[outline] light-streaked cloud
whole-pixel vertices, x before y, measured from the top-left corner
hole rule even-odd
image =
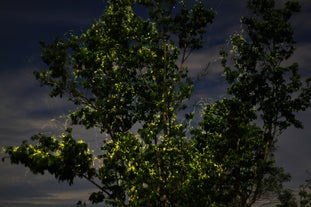
[[[12,177],[16,179],[5,182],[4,183],[2,179],[0,190],[1,197],[0,204],[2,206],[6,206],[10,207],[17,206],[22,206],[26,207],[35,206],[60,206],[64,205],[69,206],[75,206],[74,204],[79,200],[87,202],[90,193],[97,190],[90,184],[85,181],[78,180],[71,186],[65,183],[58,183],[52,176],[48,175],[34,175],[25,168],[21,166],[10,166],[1,164],[2,169],[8,173],[13,173]]]
[[[0,119],[1,124],[0,128],[2,133],[0,135],[0,145],[3,145],[15,142],[18,140],[27,138],[34,132],[50,130],[56,127],[54,123],[50,122],[51,119],[56,118],[63,113],[67,112],[69,108],[69,104],[64,100],[57,98],[51,99],[48,95],[48,90],[39,87],[38,83],[33,76],[31,70],[26,68],[15,71],[15,73],[1,72],[0,81],[3,90],[0,91],[0,110],[1,114]]]

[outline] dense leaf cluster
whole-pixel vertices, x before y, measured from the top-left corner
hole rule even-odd
[[[75,177],[83,177],[88,176],[92,173],[89,167],[92,162],[92,155],[89,150],[87,145],[83,140],[78,141],[74,140],[70,133],[66,133],[62,134],[59,139],[53,136],[48,136],[41,134],[34,135],[31,139],[38,142],[34,146],[25,142],[20,146],[14,148],[8,146],[7,151],[10,155],[11,162],[14,164],[22,163],[31,170],[35,174],[39,173],[43,175],[46,170],[53,175],[60,181],[68,181],[69,184],[72,184]]]

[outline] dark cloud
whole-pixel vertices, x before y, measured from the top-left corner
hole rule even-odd
[[[301,7],[301,12],[294,15],[293,17],[292,24],[295,29],[295,36],[299,44],[300,43],[309,42],[310,44],[311,25],[311,21],[309,21],[311,12],[311,2],[307,0],[303,0],[301,1],[302,9]]]
[[[48,19],[47,23],[54,23],[48,21],[55,19],[55,23],[60,23],[59,21],[66,23],[68,19],[72,19],[76,16],[74,23],[77,23],[77,20],[80,20],[79,25],[83,24],[85,20],[84,18],[91,19],[91,15],[90,14],[94,15],[99,14],[104,10],[104,5],[103,1],[95,0],[81,0],[77,1],[73,0],[59,0],[49,1],[31,0],[27,1],[9,0],[5,0],[0,2],[0,10],[1,12],[0,17],[4,17],[8,20],[16,20],[19,22],[27,22],[34,23],[43,22]]]
[[[209,26],[209,29],[207,35],[207,46],[211,46],[215,45],[224,44],[228,37],[234,33],[239,32],[240,26],[239,24],[241,16],[246,14],[245,4],[245,0],[240,0],[230,1],[223,0],[219,1],[210,1],[212,2],[211,7],[212,8],[217,12],[217,14],[212,25]]]
[[[302,184],[306,178],[310,178],[310,174],[305,172],[311,170],[311,164],[310,160],[311,154],[310,148],[311,144],[311,110],[307,111],[299,114],[299,118],[304,124],[304,129],[299,129],[291,128],[283,134],[280,138],[278,143],[277,156],[276,155],[277,160],[280,165],[285,167],[285,168],[292,176],[292,182],[287,185],[292,187],[296,187],[300,184]]]
[[[31,0],[29,1],[5,0],[0,2],[0,23],[1,27],[0,40],[0,57],[4,57],[0,62],[0,68],[7,66],[21,66],[26,63],[28,57],[33,55],[34,51],[38,52],[40,48],[38,42],[41,41],[51,41],[56,35],[61,36],[66,32],[71,31],[79,32],[84,29],[92,23],[94,19],[98,19],[104,8],[102,1],[94,0],[88,0],[74,1],[70,0],[44,1]],[[37,58],[39,53],[36,53]]]

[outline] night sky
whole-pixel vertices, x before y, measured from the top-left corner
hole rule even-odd
[[[73,107],[64,100],[57,98],[51,99],[48,95],[48,88],[41,88],[38,82],[33,78],[32,71],[46,68],[40,59],[40,50],[39,41],[51,42],[57,36],[61,37],[67,32],[80,33],[89,27],[103,13],[105,6],[104,0],[29,0],[25,1],[11,0],[0,0],[0,23],[1,27],[0,38],[0,147],[19,144],[24,140],[39,132],[58,133],[63,125],[62,120],[59,116],[67,112]],[[82,180],[69,187],[66,183],[58,183],[51,175],[34,175],[27,169],[22,166],[12,165],[8,161],[0,163],[0,206],[12,207],[23,206],[73,206],[79,200],[87,201],[89,194],[97,189]],[[194,99],[198,100],[202,98],[214,100],[225,95],[226,88],[221,72],[218,53],[221,46],[225,43],[228,36],[240,30],[239,19],[245,12],[245,0],[209,0],[210,4],[218,13],[214,23],[208,27],[208,33],[204,49],[194,53],[188,63],[190,72],[193,76],[208,63],[210,63],[209,75],[195,85]],[[302,130],[291,128],[279,138],[277,154],[278,165],[285,167],[286,171],[290,172],[293,178],[289,186],[293,188],[302,183],[307,175],[306,170],[311,170],[310,156],[311,158],[311,110],[298,114],[306,127]],[[303,10],[292,18],[292,23],[295,29],[297,44],[297,51],[291,60],[299,63],[303,77],[311,76],[311,0],[301,0]],[[75,133],[82,138],[88,137],[96,145],[100,145],[100,135],[96,131],[86,132],[78,128]],[[0,158],[5,156],[1,151]]]

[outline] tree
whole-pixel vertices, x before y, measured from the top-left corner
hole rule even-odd
[[[296,197],[293,190],[287,189],[282,190],[278,195],[280,203],[277,207],[302,207],[310,207],[311,205],[311,179],[306,179],[305,182],[305,184],[301,184],[299,187],[298,194]],[[299,200],[298,202],[296,198],[300,199]]]
[[[227,200],[221,199],[229,206],[251,206],[263,195],[270,192],[277,193],[282,186],[282,182],[290,180],[290,176],[281,168],[276,166],[274,157],[275,145],[280,134],[290,126],[302,128],[302,123],[294,116],[297,112],[306,110],[310,105],[310,79],[303,83],[299,74],[297,63],[290,63],[290,58],[295,49],[293,31],[289,21],[293,13],[301,10],[298,1],[287,1],[283,7],[277,7],[275,0],[248,0],[247,5],[254,15],[247,17],[243,17],[241,21],[243,30],[240,34],[236,34],[231,37],[229,42],[230,48],[221,51],[222,61],[225,76],[228,83],[228,98],[211,103],[207,103],[203,110],[203,119],[198,130],[194,130],[194,137],[197,141],[198,146],[209,146],[210,151],[213,162],[222,166],[224,174],[214,186],[216,192],[220,190],[226,195]]]
[[[51,44],[42,43],[42,59],[48,66],[47,70],[33,73],[42,85],[52,87],[50,97],[65,97],[77,106],[76,110],[68,115],[72,125],[83,125],[86,129],[99,128],[103,135],[103,143],[100,154],[94,154],[85,140],[75,140],[72,134],[72,127],[67,127],[60,136],[51,136],[40,133],[31,137],[35,144],[24,142],[19,147],[9,147],[5,150],[9,155],[12,163],[25,165],[34,173],[43,173],[47,171],[60,181],[66,181],[71,185],[77,177],[87,179],[98,188],[98,192],[93,192],[89,199],[94,203],[105,202],[114,206],[189,206],[190,204],[205,205],[208,200],[205,189],[200,186],[210,177],[206,173],[207,168],[213,168],[213,173],[218,175],[219,167],[205,159],[205,154],[195,149],[191,141],[186,139],[186,129],[176,118],[179,111],[185,108],[184,101],[189,98],[192,90],[192,84],[187,74],[187,68],[183,65],[192,51],[201,48],[207,24],[212,23],[215,13],[197,1],[190,7],[185,1],[165,0],[158,1],[152,0],[110,0],[109,5],[100,20],[94,24],[82,35],[72,34],[64,39],[58,38]],[[149,17],[146,21],[136,13],[134,8],[139,5],[149,12]],[[93,164],[95,159],[103,161],[99,167]],[[194,201],[192,195],[198,198]]]
[[[300,201],[299,204],[300,202],[300,207],[310,207],[311,205],[311,180],[310,178],[305,180],[305,184],[300,185],[299,194]]]
[[[230,49],[221,51],[225,75],[229,85],[227,98],[206,104],[202,111],[202,121],[189,133],[177,115],[186,107],[185,101],[190,98],[193,85],[186,68],[185,63],[191,52],[202,47],[207,24],[212,23],[215,13],[198,0],[188,5],[186,1],[166,0],[110,0],[109,5],[100,20],[94,24],[82,35],[71,35],[63,40],[58,38],[51,44],[42,43],[42,59],[49,66],[47,70],[34,73],[42,85],[51,87],[51,96],[65,97],[78,108],[68,115],[72,125],[83,125],[86,129],[99,128],[103,136],[103,144],[99,153],[92,151],[85,140],[76,140],[72,134],[72,127],[67,127],[60,136],[52,136],[40,133],[32,137],[34,144],[23,142],[21,146],[6,148],[13,164],[23,164],[35,173],[51,173],[58,181],[66,181],[71,185],[77,177],[87,179],[99,189],[90,195],[90,200],[94,203],[105,202],[113,206],[204,206],[213,207],[240,206],[250,207],[265,193],[276,192],[290,176],[281,168],[276,166],[274,158],[275,145],[278,135],[290,126],[302,127],[302,123],[296,119],[295,113],[309,108],[311,91],[309,83],[303,84],[296,63],[286,66],[294,50],[293,30],[289,22],[292,13],[299,11],[300,5],[295,1],[289,0],[283,8],[276,8],[274,0],[247,0],[248,8],[253,12],[253,16],[242,18],[244,32],[232,36],[230,40]],[[148,19],[141,18],[134,10],[138,5],[149,13]],[[187,114],[185,119],[191,119],[193,114]],[[93,160],[99,160],[101,164],[95,165]]]
[[[282,204],[278,204],[277,207],[296,207],[298,206],[296,202],[296,200],[293,194],[290,190],[286,189],[284,190],[279,194],[278,198],[281,203]]]

